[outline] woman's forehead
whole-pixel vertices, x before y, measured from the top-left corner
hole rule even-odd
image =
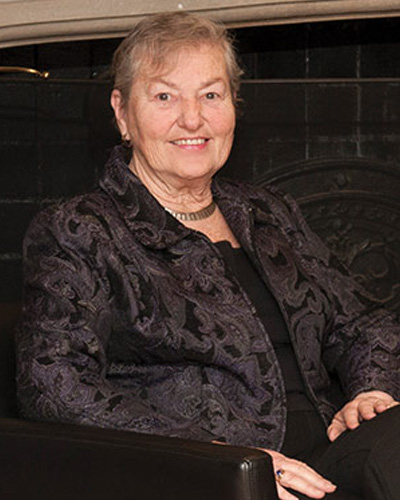
[[[221,75],[227,76],[227,70],[225,61],[223,48],[221,46],[208,44],[203,44],[200,46],[192,46],[179,48],[169,53],[164,58],[147,56],[143,58],[139,66],[137,78],[143,80],[149,81],[168,80],[168,75],[175,74],[185,70],[188,65],[195,65],[198,61],[200,66],[205,72],[209,66],[213,65]],[[209,65],[204,64],[205,61],[209,61]]]

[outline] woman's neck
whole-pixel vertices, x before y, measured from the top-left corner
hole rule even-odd
[[[150,169],[142,168],[140,162],[135,162],[132,160],[129,167],[141,181],[162,206],[175,212],[188,213],[196,212],[208,206],[212,201],[211,183],[212,179],[211,175],[206,178],[196,179],[190,182],[186,179],[182,179],[172,176],[166,177]],[[233,247],[239,247],[240,244],[231,230],[218,206],[208,217],[197,220],[179,220],[182,224],[189,228],[204,234],[213,242],[224,240],[229,241]]]
[[[177,178],[172,175],[168,176],[153,172],[149,172],[147,169],[141,168],[140,164],[135,164],[132,159],[129,167],[161,205],[177,212],[195,212],[204,208],[212,202],[211,181],[210,177],[190,180]]]

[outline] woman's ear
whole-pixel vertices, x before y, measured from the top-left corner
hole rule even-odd
[[[117,124],[122,138],[129,141],[130,139],[125,113],[124,103],[120,90],[114,89],[111,94],[110,100],[112,108],[113,108],[116,122]]]

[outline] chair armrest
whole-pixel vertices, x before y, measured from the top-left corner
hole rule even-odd
[[[20,500],[26,498],[37,498],[41,500],[99,500],[104,499],[133,500],[276,500],[277,496],[270,457],[261,451],[248,448],[218,445],[195,441],[141,434],[124,431],[51,423],[30,422],[17,419],[0,419],[0,497],[9,500]]]

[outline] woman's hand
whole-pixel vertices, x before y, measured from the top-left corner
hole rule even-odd
[[[348,429],[352,430],[359,426],[362,420],[369,420],[373,418],[378,414],[398,404],[389,394],[381,391],[370,391],[361,393],[343,407],[340,411],[336,413],[327,431],[328,438],[333,441],[341,434]]]
[[[297,460],[291,459],[276,451],[261,449],[272,457],[274,471],[276,476],[278,495],[280,500],[294,500],[298,498],[285,489],[288,488],[294,490],[306,495],[311,498],[323,498],[327,493],[331,493],[337,489],[335,485],[320,475],[310,467],[304,463]]]
[[[304,463],[295,459],[291,459],[280,453],[275,451],[261,448],[256,448],[269,454],[272,458],[273,466],[278,494],[280,500],[296,500],[298,498],[285,489],[285,487],[299,492],[316,499],[323,498],[327,493],[331,493],[336,490],[336,486],[328,480],[325,479],[310,467]],[[215,444],[226,445],[226,443],[215,441],[211,441]]]

